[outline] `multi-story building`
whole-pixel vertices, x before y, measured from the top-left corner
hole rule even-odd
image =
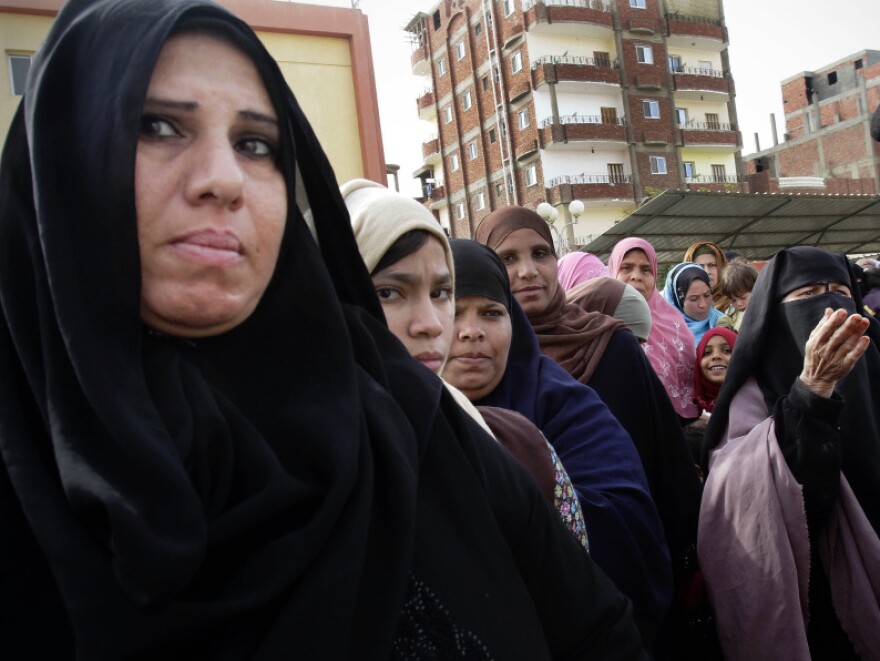
[[[534,207],[546,201],[559,211],[555,226],[570,243],[584,243],[630,213],[642,200],[666,189],[742,190],[741,138],[737,129],[733,85],[727,54],[727,32],[720,0],[443,0],[429,13],[418,13],[407,26],[415,46],[412,56],[413,73],[426,77],[426,92],[417,100],[419,116],[437,124],[437,136],[423,144],[424,165],[414,174],[423,180],[426,203],[454,236],[471,236],[478,222],[493,209],[510,203]],[[574,218],[568,207],[574,199],[584,203],[571,208],[582,215]]]
[[[880,51],[864,50],[815,71],[802,72],[783,81],[781,87],[785,117],[784,142],[746,157],[746,164],[751,190],[758,192],[775,192],[792,189],[840,194],[875,194],[880,192],[880,147],[869,137],[870,116],[880,102]]]

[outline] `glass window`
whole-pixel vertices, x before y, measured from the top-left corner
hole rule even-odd
[[[475,140],[468,144],[468,155],[470,160],[476,159],[478,155],[478,150],[477,141]]]
[[[466,53],[466,49],[464,39],[456,44],[456,52],[458,60],[462,60]]]
[[[522,68],[522,51],[518,51],[512,55],[510,60],[511,64],[511,72],[515,73],[519,72]]]
[[[726,170],[725,165],[721,164],[712,164],[711,167],[713,180],[718,183],[722,183],[726,182]]]
[[[494,128],[489,130],[489,142],[491,143],[495,143],[497,138],[496,134],[496,130]]]
[[[462,202],[457,202],[456,205],[456,220],[460,220],[464,219],[465,215],[465,204]]]
[[[676,124],[680,127],[687,125],[688,120],[687,109],[681,108],[676,108],[675,110]]]
[[[535,164],[531,164],[526,168],[525,173],[525,178],[526,186],[529,187],[537,184],[537,169]]]
[[[474,206],[475,210],[479,211],[485,209],[485,196],[483,192],[478,192],[475,197]]]
[[[473,106],[472,98],[472,94],[470,89],[463,94],[462,100],[463,110],[468,110]]]
[[[482,32],[482,23],[477,23],[474,28],[475,34],[476,36],[480,36]]]
[[[645,118],[656,119],[660,118],[659,105],[658,101],[652,100],[643,100],[643,110]]]
[[[650,156],[650,168],[652,174],[667,174],[666,158],[663,156]]]
[[[528,108],[526,108],[517,112],[518,124],[519,129],[523,129],[529,126],[530,122],[530,117]]]
[[[450,171],[454,172],[459,169],[459,160],[458,155],[459,154],[455,153],[450,156]]]
[[[682,59],[680,55],[668,55],[668,61],[669,71],[673,73],[682,72]]]
[[[650,64],[654,64],[653,55],[653,50],[652,46],[644,44],[637,44],[636,47],[637,62],[641,63]]]
[[[445,75],[446,71],[446,61],[445,57],[441,57],[438,62],[438,75],[441,76]]]
[[[31,56],[20,54],[10,54],[7,56],[10,75],[11,87],[11,92],[13,96],[20,96],[24,94],[25,89],[31,63]]]
[[[630,7],[635,8],[642,9],[646,9],[646,0],[630,0],[629,3]]]
[[[689,162],[685,161],[683,164],[684,168],[684,175],[686,179],[693,179],[696,177],[695,162]]]
[[[447,106],[442,109],[444,123],[448,123],[452,122],[453,115],[451,106]]]
[[[514,0],[504,0],[503,4],[503,8],[505,17],[509,16],[513,13],[514,7]]]

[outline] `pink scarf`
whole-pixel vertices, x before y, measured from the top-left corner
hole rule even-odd
[[[807,629],[810,552],[802,489],[790,472],[776,439],[773,419],[768,415],[762,392],[753,378],[738,391],[730,405],[730,421],[725,440],[711,454],[699,518],[698,555],[713,605],[725,658],[731,661],[762,659],[810,659]],[[880,542],[842,473],[837,508],[821,538],[819,552],[830,583],[834,608],[840,622],[862,659],[880,659]]]
[[[647,300],[651,313],[651,330],[647,341],[642,346],[649,360],[663,384],[678,415],[684,418],[696,418],[701,413],[694,401],[694,353],[694,339],[681,313],[665,300],[657,290],[656,285]],[[622,240],[616,244],[609,259],[608,269],[615,278],[626,253],[634,249],[641,249],[648,257],[656,280],[658,267],[656,253],[652,245],[643,239],[633,237]]]
[[[576,286],[594,278],[609,276],[608,270],[602,261],[591,253],[576,251],[565,255],[558,260],[558,280],[566,292]]]

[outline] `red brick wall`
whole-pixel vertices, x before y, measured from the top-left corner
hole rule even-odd
[[[818,141],[812,140],[802,144],[794,145],[789,145],[787,149],[783,150],[778,154],[779,172],[779,177],[802,176],[823,176],[819,170],[819,164]]]
[[[866,144],[864,125],[859,124],[845,129],[837,130],[832,134],[822,139],[822,144],[824,151],[826,167],[830,168],[844,164],[854,162],[871,157]]]

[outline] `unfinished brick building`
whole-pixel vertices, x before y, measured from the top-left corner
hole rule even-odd
[[[422,179],[427,204],[453,236],[471,236],[478,222],[492,210],[510,203],[534,207],[545,200],[559,212],[555,230],[570,243],[585,243],[630,213],[643,199],[665,189],[742,190],[741,137],[737,128],[733,84],[727,54],[728,39],[721,0],[442,0],[431,12],[414,15],[408,26],[415,47],[412,56],[413,72],[426,78],[426,91],[417,101],[420,117],[437,125],[437,135],[423,144],[424,165],[414,174]]]

